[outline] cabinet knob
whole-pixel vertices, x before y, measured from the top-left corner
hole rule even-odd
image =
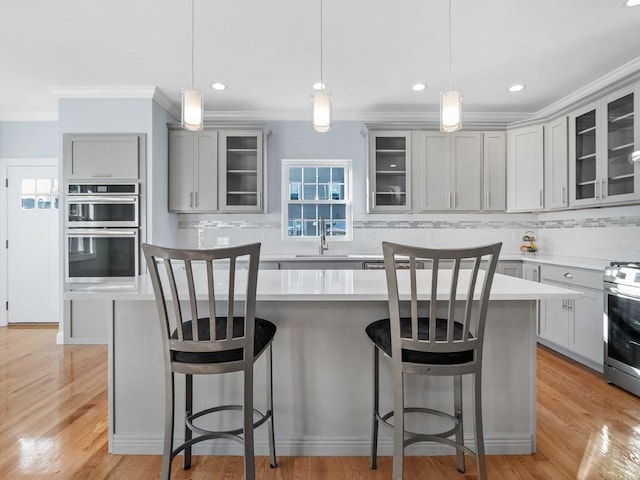
[[[572,277],[573,279],[573,275],[571,273],[567,272],[568,273],[564,273],[564,277],[567,278],[571,279]]]

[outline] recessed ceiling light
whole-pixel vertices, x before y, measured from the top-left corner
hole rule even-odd
[[[521,84],[515,84],[511,86],[508,88],[509,92],[518,92],[524,89],[525,87],[525,85]]]
[[[325,89],[327,87],[321,82],[317,82],[313,84],[313,89],[319,91],[321,91]]]
[[[427,86],[426,84],[422,83],[417,83],[412,86],[412,90],[418,92],[416,91],[421,91],[425,89]]]
[[[640,5],[640,0],[627,0],[626,2],[626,6],[631,7],[637,6]]]
[[[222,83],[216,82],[211,85],[211,87],[215,90],[224,90],[226,89],[226,85]]]

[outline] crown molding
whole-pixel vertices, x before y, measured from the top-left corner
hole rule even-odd
[[[630,83],[640,78],[640,57],[638,57],[619,67],[614,70],[557,101],[538,111],[533,117],[540,119],[548,118],[562,111],[575,108],[605,94],[606,92],[615,90],[623,86],[623,82]]]
[[[0,121],[10,121],[21,122],[23,121],[36,122],[40,121],[45,122],[58,122],[58,112],[57,111],[27,111],[5,112],[0,112]]]
[[[105,87],[49,87],[49,91],[58,98],[153,98],[157,90],[160,90],[155,86],[139,86],[117,87]]]

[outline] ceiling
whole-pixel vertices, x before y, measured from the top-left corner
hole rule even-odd
[[[178,111],[181,90],[191,87],[191,0],[68,0],[59,3],[48,0],[2,1],[0,12],[0,119],[56,119],[58,94],[63,91],[114,92],[158,86],[174,111]],[[522,119],[530,117],[606,76],[610,78],[640,70],[640,7],[627,8],[621,0],[452,0],[452,86],[463,93],[463,116]],[[312,84],[320,80],[320,0],[195,0],[195,87],[204,90],[207,117],[310,119]],[[333,95],[334,120],[392,118],[413,120],[438,111],[439,92],[448,88],[448,0],[324,0],[324,81]],[[528,88],[516,94],[506,91],[512,83],[524,83]],[[212,81],[224,82],[228,88],[220,93],[210,88]],[[410,87],[418,81],[429,85],[423,92],[413,92]]]

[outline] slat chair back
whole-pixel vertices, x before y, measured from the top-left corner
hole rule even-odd
[[[254,348],[255,304],[260,249],[260,243],[232,247],[203,250],[189,250],[165,248],[148,244],[142,245],[154,290],[164,344],[165,362],[169,363],[174,371],[185,373],[207,373],[240,370],[253,364]],[[242,359],[215,365],[205,365],[173,362],[173,355],[177,352],[224,352],[238,349],[242,350]],[[234,331],[234,317],[244,317],[242,332]],[[208,322],[208,328],[203,328],[202,322]]]
[[[473,359],[471,367],[480,361],[489,296],[502,243],[478,247],[455,249],[439,249],[416,247],[387,242],[383,242],[383,250],[388,289],[393,359],[402,359],[401,350],[435,353],[447,353],[473,351]],[[400,318],[410,316],[410,329],[401,333]],[[418,330],[419,320],[428,318],[428,331]],[[448,365],[436,365],[431,369],[442,369],[444,374],[454,366]],[[397,262],[408,263],[409,269],[397,270]],[[407,308],[401,305],[401,301],[408,301],[408,314],[403,314]],[[437,325],[438,321],[440,325],[439,335]],[[445,332],[441,331],[446,324]]]

